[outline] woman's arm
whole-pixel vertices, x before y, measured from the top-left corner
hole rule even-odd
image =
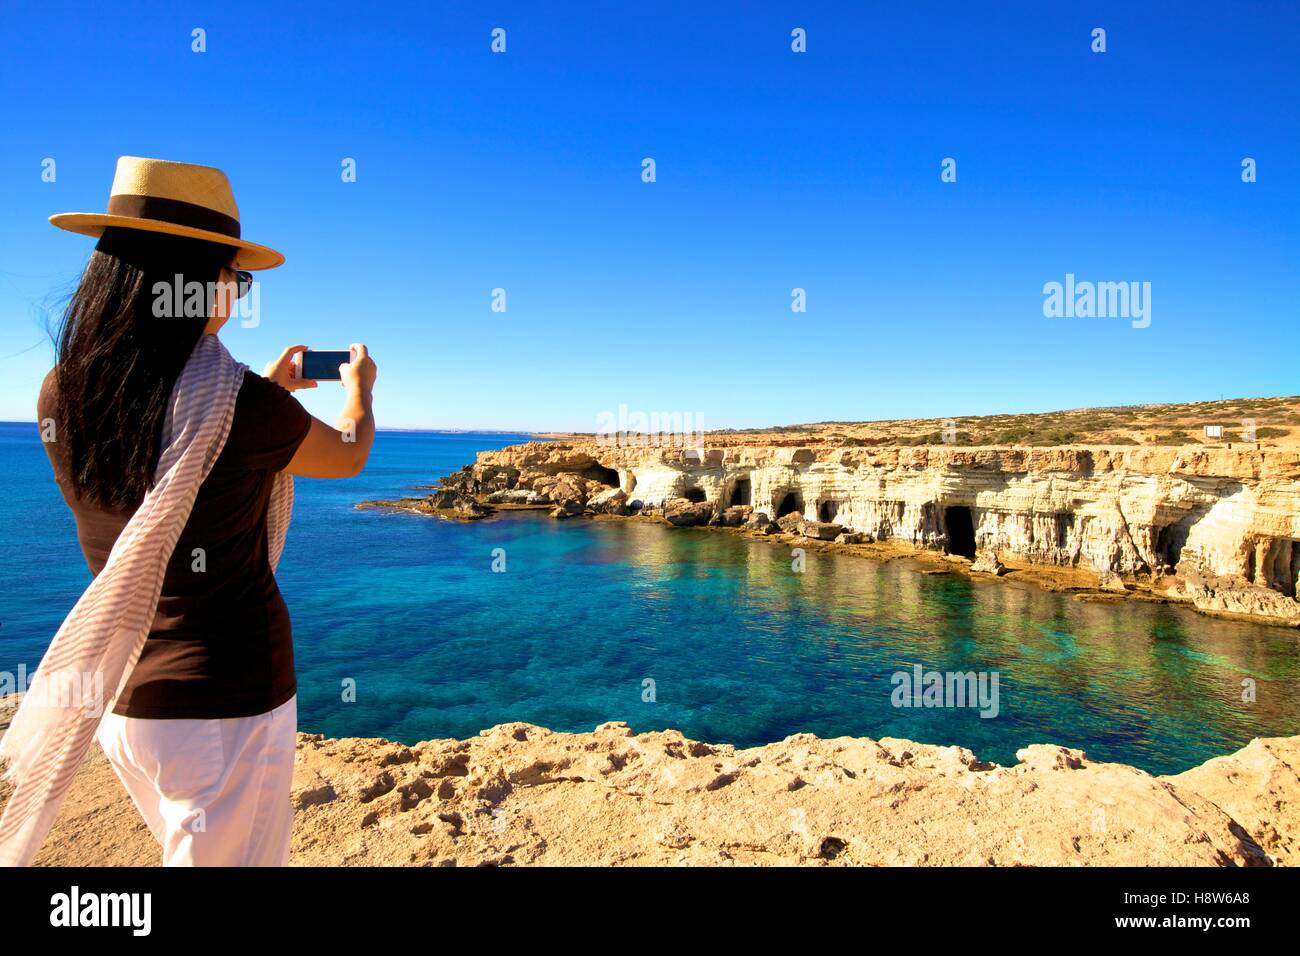
[[[346,397],[344,407],[334,428],[313,417],[308,433],[285,469],[291,475],[321,478],[341,478],[359,475],[367,460],[373,443],[375,429],[372,408],[372,391],[377,369],[364,344],[355,343],[351,346],[355,355],[354,360],[340,367]]]

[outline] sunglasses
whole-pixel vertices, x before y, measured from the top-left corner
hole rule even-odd
[[[251,288],[254,278],[251,272],[240,270],[232,270],[235,277],[236,283],[237,298],[243,298]]]

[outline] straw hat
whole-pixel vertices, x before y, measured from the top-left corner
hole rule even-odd
[[[64,213],[50,216],[49,221],[60,228],[83,235],[100,237],[106,227],[121,227],[170,234],[222,243],[239,248],[236,266],[250,270],[275,268],[284,262],[284,256],[272,249],[241,239],[239,215],[230,184],[224,172],[213,167],[122,155],[118,162],[106,213]]]

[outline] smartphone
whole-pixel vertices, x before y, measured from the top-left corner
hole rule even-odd
[[[351,350],[319,351],[308,350],[300,353],[300,377],[305,380],[330,381],[337,381],[341,379],[339,365],[349,363],[354,359]]]

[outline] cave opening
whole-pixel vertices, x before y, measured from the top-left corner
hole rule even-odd
[[[1191,521],[1183,521],[1178,523],[1161,527],[1156,530],[1154,549],[1156,558],[1169,568],[1171,572],[1176,572],[1181,556],[1183,548],[1187,541],[1190,531]]]
[[[1056,526],[1056,547],[1060,549],[1064,549],[1068,546],[1070,533],[1074,529],[1075,517],[1073,513],[1066,512],[1056,514],[1055,518]]]
[[[583,472],[583,477],[592,480],[597,481],[616,488],[620,486],[619,475],[617,470],[605,467],[597,464],[587,469]]]
[[[828,523],[833,523],[838,513],[839,502],[832,500],[827,500],[820,503],[818,512],[820,521]]]
[[[1296,571],[1295,564],[1297,549],[1297,542],[1287,538],[1274,539],[1269,546],[1268,579],[1265,585],[1293,599],[1296,595]]]
[[[776,518],[778,519],[792,513],[802,512],[802,504],[796,492],[788,492],[781,500],[776,509]]]
[[[736,479],[731,493],[730,500],[730,506],[747,505],[751,505],[751,481],[747,478]]]
[[[976,552],[974,525],[970,507],[955,506],[944,508],[944,522],[947,533],[947,553],[960,555],[974,560]]]
[[[692,487],[684,490],[683,497],[687,500],[694,503],[701,503],[706,501],[706,493],[702,488],[696,487]]]

